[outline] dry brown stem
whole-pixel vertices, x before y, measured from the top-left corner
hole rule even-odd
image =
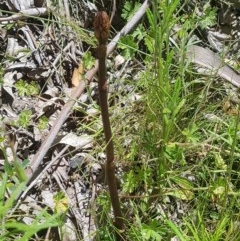
[[[106,169],[106,175],[109,191],[112,206],[115,219],[115,226],[118,230],[122,232],[124,227],[119,198],[117,188],[115,173],[114,150],[113,139],[109,115],[108,106],[108,102],[107,93],[108,89],[107,85],[106,66],[107,42],[109,34],[110,23],[109,18],[106,12],[98,12],[95,17],[94,24],[94,31],[95,35],[99,42],[98,51],[99,66],[98,73],[98,84],[101,113],[106,144],[106,153],[107,157],[105,165]],[[120,236],[118,236],[118,240],[122,240]]]

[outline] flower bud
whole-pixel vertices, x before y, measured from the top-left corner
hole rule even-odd
[[[105,11],[101,11],[97,13],[94,19],[94,33],[96,37],[98,40],[99,44],[106,44],[109,36],[110,23],[108,15]]]

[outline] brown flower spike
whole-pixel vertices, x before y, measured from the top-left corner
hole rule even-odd
[[[110,22],[109,18],[106,12],[105,11],[101,11],[97,13],[94,19],[94,33],[99,42],[99,44],[105,44],[107,41],[109,36]]]

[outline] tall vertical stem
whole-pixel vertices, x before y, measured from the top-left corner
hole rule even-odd
[[[99,42],[98,49],[99,68],[98,73],[98,82],[99,96],[101,111],[104,132],[106,143],[106,152],[107,158],[105,166],[106,170],[106,175],[109,191],[112,206],[115,219],[115,226],[119,231],[123,231],[123,221],[120,204],[117,188],[115,173],[114,153],[114,149],[113,140],[110,122],[109,116],[108,105],[107,93],[108,89],[107,81],[106,64],[106,58],[107,42],[109,34],[109,30],[110,26],[108,15],[104,12],[98,12],[95,17],[94,23],[94,27],[95,35]],[[117,239],[121,240],[120,234]]]

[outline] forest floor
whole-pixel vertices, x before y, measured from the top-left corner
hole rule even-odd
[[[182,240],[235,241],[240,240],[239,163],[240,152],[239,141],[239,98],[240,76],[238,72],[239,55],[240,9],[237,3],[230,5],[223,2],[205,1],[153,1],[150,7],[148,1],[48,1],[3,0],[0,4],[0,75],[1,95],[0,116],[1,120],[0,133],[0,217],[1,221],[0,240],[61,240],[65,241],[82,240],[114,240],[113,216],[105,176],[105,146],[99,101],[97,77],[98,64],[96,48],[97,44],[93,29],[93,17],[98,10],[106,10],[113,17],[107,57],[108,99],[115,151],[115,158],[119,195],[126,229],[121,240]]]

